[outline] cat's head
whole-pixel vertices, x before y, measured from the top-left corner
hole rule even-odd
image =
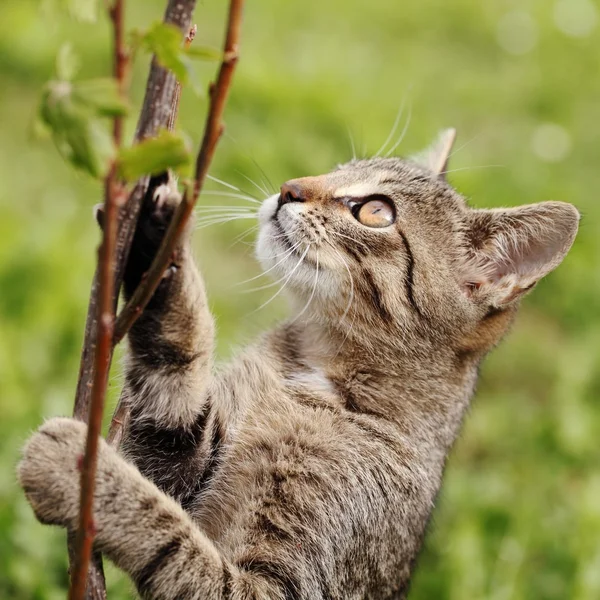
[[[414,333],[486,350],[500,338],[519,299],[562,261],[574,241],[580,215],[572,205],[560,202],[547,202],[515,208],[484,210],[470,208],[443,176],[455,132],[447,130],[429,151],[414,159],[380,158],[352,161],[325,175],[290,180],[281,187],[281,193],[264,201],[259,213],[261,228],[256,252],[263,266],[282,281],[293,296],[298,313],[361,332]]]

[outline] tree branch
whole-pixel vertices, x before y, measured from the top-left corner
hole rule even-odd
[[[210,85],[209,91],[210,99],[202,144],[197,157],[195,176],[192,191],[186,188],[182,201],[175,212],[164,239],[147,274],[117,318],[114,339],[116,344],[123,338],[150,300],[173,256],[177,242],[193,209],[201,190],[215,151],[217,143],[224,129],[222,118],[233,74],[238,58],[238,49],[241,21],[241,16],[244,0],[231,0],[224,52],[216,83]]]
[[[118,184],[115,176],[116,170],[114,163],[107,177],[105,187],[105,209],[102,245],[99,252],[98,321],[97,341],[95,351],[95,370],[92,388],[85,453],[83,457],[81,471],[80,516],[77,537],[75,567],[72,574],[69,600],[83,600],[85,593],[88,568],[91,555],[94,532],[92,509],[97,461],[97,448],[102,425],[102,417],[110,364],[112,345],[115,310],[113,299],[114,295],[114,253],[116,244]]]
[[[100,304],[99,295],[102,270],[99,264],[92,283],[73,414],[78,419],[88,421],[93,390],[96,380],[105,390],[108,377],[108,368],[101,370],[104,381],[100,381],[97,372],[98,363],[95,358],[97,345],[100,341],[98,314]],[[153,59],[142,110],[139,119],[135,138],[136,142],[155,134],[159,128],[166,125],[176,78]],[[113,247],[114,257],[114,268],[111,301],[113,314],[116,309],[118,296],[142,201],[149,185],[150,177],[143,177],[137,183],[118,215],[116,239]],[[115,44],[114,72],[123,90],[128,59],[123,47],[123,19],[122,0],[117,0],[110,12],[113,25]],[[188,30],[196,0],[169,0],[163,21],[179,26],[184,31]],[[100,556],[96,554],[88,573],[86,599],[91,600],[104,600],[106,596],[104,578]],[[69,556],[71,565],[75,564],[75,536],[71,534],[69,538]],[[113,126],[114,138],[118,145],[122,138],[122,124],[115,122]],[[112,354],[112,344],[106,356],[106,364],[110,365]]]

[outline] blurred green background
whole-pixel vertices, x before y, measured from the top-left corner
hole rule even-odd
[[[212,174],[261,196],[248,177],[263,185],[261,168],[276,187],[288,178],[321,173],[352,156],[349,131],[359,153],[375,153],[388,134],[404,97],[412,103],[412,117],[399,153],[410,153],[427,144],[441,127],[456,126],[460,133],[449,179],[476,206],[500,206],[554,199],[575,203],[584,214],[578,239],[566,262],[528,297],[510,337],[485,363],[477,397],[451,460],[411,593],[411,599],[591,600],[600,598],[600,231],[600,143],[600,7],[589,0],[407,0],[328,0],[254,0],[247,3],[241,59],[227,113],[227,134],[219,148]],[[55,54],[68,39],[81,57],[85,77],[104,75],[110,70],[109,29],[102,13],[96,23],[74,22],[59,1],[2,0],[0,7],[0,471],[0,598],[53,600],[66,597],[64,532],[38,526],[15,483],[14,468],[21,444],[43,417],[71,412],[84,319],[98,236],[90,207],[102,197],[99,185],[65,165],[49,141],[31,139],[31,124],[43,83],[53,76]],[[253,223],[242,221],[198,231],[195,241],[219,327],[219,351],[222,358],[286,312],[282,301],[253,314],[274,289],[248,293],[234,284],[260,272],[252,259],[252,233],[234,243]],[[226,1],[202,0],[196,12],[199,43],[220,46]],[[180,124],[198,141],[207,101],[186,90]],[[144,28],[162,15],[164,1],[129,1],[128,27]],[[109,599],[134,597],[129,582],[113,568],[108,567]],[[139,57],[133,75],[133,97],[139,105],[149,58]],[[111,409],[121,383],[118,363],[111,379]],[[235,199],[204,196],[201,204],[239,204]],[[198,71],[206,84],[215,67],[204,63]],[[136,110],[127,126],[132,134]]]

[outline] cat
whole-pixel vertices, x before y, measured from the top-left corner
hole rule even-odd
[[[190,226],[153,299],[131,330],[123,393],[132,414],[119,454],[101,440],[94,510],[96,547],[130,575],[141,597],[159,600],[190,599],[381,599],[406,597],[412,572],[441,482],[444,465],[475,387],[480,362],[507,332],[522,296],[564,259],[576,236],[580,213],[569,203],[547,202],[515,208],[484,210],[470,208],[443,177],[455,132],[449,130],[419,159],[379,158],[353,160],[325,175],[291,180],[260,206],[257,255],[264,268],[287,281],[294,316],[265,334],[226,367],[216,372],[213,363],[214,327],[201,278],[190,254]],[[83,453],[86,425],[71,418],[52,418],[27,442],[18,471],[19,480],[40,522],[74,528],[77,522],[79,495],[78,457]],[[150,264],[180,197],[170,183],[162,183],[146,197],[125,276],[125,295],[130,296]]]

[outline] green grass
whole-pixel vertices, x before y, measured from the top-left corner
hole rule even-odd
[[[600,228],[598,124],[600,120],[600,38],[597,27],[588,37],[573,38],[562,33],[554,23],[554,1],[453,2],[372,0],[368,3],[337,0],[256,0],[247,3],[242,55],[227,116],[227,134],[218,151],[213,174],[257,193],[243,175],[261,181],[259,164],[276,186],[288,178],[323,172],[350,157],[349,129],[360,152],[375,152],[386,137],[405,96],[412,105],[412,119],[400,152],[409,153],[427,144],[439,128],[456,125],[460,133],[450,179],[476,206],[505,206],[551,199],[572,201],[583,213],[580,235],[566,262],[528,297],[511,336],[485,363],[477,397],[451,459],[410,598],[445,600],[593,600],[600,597],[600,300]],[[0,16],[0,324],[0,598],[52,600],[66,597],[64,533],[37,525],[15,482],[14,467],[23,441],[44,416],[70,413],[97,235],[90,208],[100,199],[100,187],[66,167],[49,142],[30,140],[30,124],[42,84],[53,75],[54,54],[65,39],[71,39],[82,58],[85,75],[104,74],[110,67],[107,24],[79,24],[30,0],[2,0]],[[195,240],[219,327],[219,353],[224,357],[286,311],[283,303],[251,315],[269,293],[244,294],[232,285],[259,272],[246,241],[231,246],[248,222],[201,230]],[[537,28],[536,45],[524,55],[509,54],[497,41],[498,24],[508,11],[526,10]],[[571,150],[556,163],[543,162],[532,148],[534,133],[544,122],[560,125],[568,133]],[[225,2],[201,2],[197,14],[199,40],[218,46],[222,30]],[[207,103],[187,92],[182,107],[182,127],[198,139]],[[128,22],[140,28],[162,14],[161,1],[129,2]],[[110,599],[131,598],[131,589],[122,575],[109,568]],[[142,98],[147,59],[139,59],[133,78],[135,100]],[[118,366],[111,382],[112,403],[120,385]],[[200,74],[207,81],[213,67],[206,64]],[[570,0],[574,11],[582,1]]]

